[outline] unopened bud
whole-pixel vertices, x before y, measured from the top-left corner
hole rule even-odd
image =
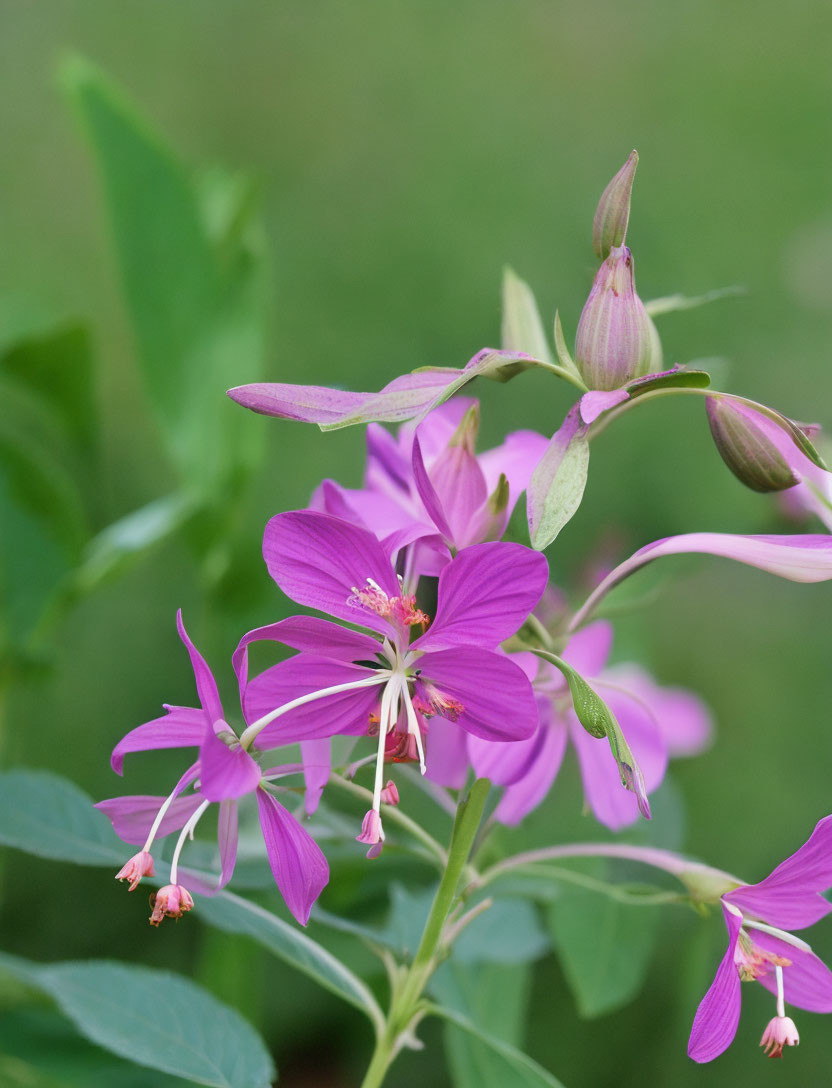
[[[789,1017],[783,1016],[775,1016],[768,1024],[761,1039],[760,1046],[765,1048],[766,1057],[777,1058],[782,1057],[783,1047],[799,1045],[799,1035],[793,1020]]]
[[[180,885],[168,885],[163,887],[158,891],[153,899],[150,921],[151,925],[158,927],[165,917],[181,918],[182,914],[191,910],[194,905],[194,901],[187,889]]]
[[[593,247],[596,254],[602,260],[606,259],[612,249],[624,245],[630,212],[631,192],[638,161],[638,154],[634,149],[622,167],[605,188],[596,210],[593,223]]]
[[[154,876],[154,865],[152,856],[149,852],[142,850],[131,858],[116,875],[116,879],[122,881],[127,880],[129,884],[129,891],[133,892],[144,876]]]
[[[635,289],[633,261],[630,251],[626,246],[612,249],[599,270],[579,321],[576,335],[575,360],[582,377],[590,390],[611,390],[619,388],[629,381],[661,369],[661,353],[657,334]]]
[[[725,463],[739,480],[753,490],[760,492],[782,491],[800,482],[799,467],[808,460],[795,444],[790,432],[773,419],[759,412],[738,398],[708,396],[705,401],[709,424],[717,449]],[[788,429],[789,423],[784,417],[783,424]]]
[[[466,411],[449,442],[449,448],[462,448],[472,456],[475,454],[476,444],[480,423],[480,413],[479,404],[475,401]]]
[[[380,799],[383,803],[391,805],[398,805],[400,800],[399,793],[394,781],[390,780],[385,785],[380,794]]]

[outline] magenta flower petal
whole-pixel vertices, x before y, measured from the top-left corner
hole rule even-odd
[[[271,868],[276,882],[289,910],[300,924],[307,925],[312,906],[328,882],[329,871],[326,859],[316,842],[285,808],[264,788],[256,790],[261,827]]]
[[[429,482],[433,494],[438,500],[450,532],[449,540],[460,548],[480,541],[484,538],[476,534],[483,524],[489,520],[486,506],[488,491],[484,475],[475,455],[466,443],[446,447],[433,462],[429,471]],[[414,476],[418,488],[419,480],[416,474],[415,454],[418,447],[418,440],[414,438]],[[420,488],[420,497],[425,501]]]
[[[734,956],[741,925],[741,918],[722,908],[729,937],[728,948],[718,968],[713,982],[700,1003],[694,1018],[688,1045],[688,1055],[699,1064],[709,1062],[725,1051],[734,1039],[739,1021],[741,1006],[741,984]]]
[[[430,720],[425,741],[426,757],[426,778],[440,785],[455,789],[463,788],[466,780],[469,763],[467,745],[468,735],[458,724],[437,716]]]
[[[200,702],[204,710],[209,716],[211,724],[224,717],[216,683],[213,674],[202,656],[191,641],[184,626],[181,609],[177,613],[177,629],[180,637],[188,652],[193,670]]]
[[[259,784],[261,776],[260,767],[248,752],[241,747],[236,737],[224,721],[220,721],[207,728],[200,750],[200,790],[207,799],[214,802],[241,797],[253,791]],[[229,743],[220,738],[225,735]]]
[[[494,814],[498,821],[509,826],[516,826],[546,797],[559,771],[566,749],[568,735],[567,726],[553,715],[551,719],[541,727],[534,739],[535,748],[526,774],[506,788]],[[545,712],[541,706],[541,720]]]
[[[328,737],[301,741],[300,745],[305,785],[305,809],[307,816],[312,816],[317,809],[325,786],[329,778],[331,766],[331,741]]]
[[[414,435],[412,451],[412,465],[413,477],[417,491],[428,515],[445,540],[451,544],[454,540],[454,536],[445,512],[442,501],[431,480],[423,460],[418,434]]]
[[[537,730],[528,738],[520,741],[506,742],[488,741],[472,735],[468,741],[468,749],[472,765],[477,777],[489,778],[494,785],[508,786],[525,777],[529,772],[538,755],[542,731],[546,728],[541,720]],[[548,700],[537,700],[539,714],[550,705]]]
[[[133,795],[99,801],[94,807],[104,812],[111,821],[114,831],[124,842],[136,845],[144,844],[152,824],[165,798],[160,796]],[[171,804],[161,822],[157,834],[158,839],[174,831],[180,830],[204,800],[198,793],[176,798]]]
[[[235,799],[225,799],[220,802],[218,817],[218,844],[220,857],[221,871],[219,880],[216,890],[222,889],[230,880],[234,870],[236,859],[238,843],[238,806]]]
[[[377,538],[370,532],[331,516],[309,511],[279,513],[268,522],[264,536],[263,553],[270,574],[286,595],[296,603],[322,611],[338,618],[388,634],[394,633],[389,622],[354,600],[356,591],[367,589],[367,578],[372,578],[388,597],[398,597],[400,589],[389,559]]]
[[[754,944],[765,950],[790,961],[790,965],[783,968],[784,997],[787,1004],[810,1011],[822,1013],[832,1012],[832,972],[820,958],[812,952],[797,948],[791,944],[767,933],[755,929],[749,931]],[[772,993],[777,994],[776,977],[774,971],[770,971],[757,980]]]
[[[372,686],[323,697],[289,711],[265,727],[256,737],[255,746],[264,749],[303,740],[327,737],[339,733],[359,735],[367,731],[370,714],[378,708],[380,686]],[[246,721],[250,724],[271,711],[301,696],[329,687],[356,681],[373,675],[369,669],[308,654],[300,654],[263,672],[249,682],[245,691],[244,710]]]
[[[819,820],[809,839],[793,854],[773,870],[771,874],[758,883],[741,887],[725,895],[724,899],[734,904],[742,911],[757,917],[780,929],[793,930],[810,926],[832,911],[832,904],[819,894],[832,886],[832,815]]]
[[[541,554],[519,544],[503,542],[491,542],[465,548],[442,571],[439,578],[437,612],[431,627],[411,647],[423,650],[473,644],[492,648],[515,633],[540,599],[548,577],[548,564]]]
[[[124,759],[126,753],[159,749],[198,746],[204,738],[206,726],[206,715],[202,709],[173,706],[166,706],[166,715],[143,724],[128,732],[118,743],[113,750],[111,758],[112,769],[118,774],[122,776]]]
[[[531,685],[522,670],[505,655],[477,647],[467,646],[431,652],[422,657],[415,663],[421,674],[415,685],[415,693],[430,702],[426,689],[428,685],[461,704],[464,709],[459,712],[458,725],[470,733],[488,740],[503,741],[521,740],[533,735],[538,719],[537,705]]]
[[[613,639],[613,627],[607,620],[596,621],[575,633],[571,638],[563,654],[563,658],[584,677],[594,677],[599,675],[604,667],[611,651]]]
[[[254,641],[274,641],[297,650],[311,652],[320,657],[329,657],[340,661],[372,660],[379,649],[379,642],[371,636],[348,629],[319,617],[297,616],[252,630],[241,639],[232,657],[232,662],[238,681],[242,703],[248,678],[248,647]]]

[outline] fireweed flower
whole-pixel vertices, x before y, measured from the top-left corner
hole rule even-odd
[[[525,652],[516,656],[527,661],[539,707],[539,727],[530,739],[511,747],[471,739],[469,748],[476,772],[506,787],[495,812],[498,821],[515,826],[546,797],[558,773],[569,741],[577,756],[587,805],[601,823],[617,831],[639,818],[639,799],[632,792],[622,789],[618,767],[606,742],[588,734],[575,715],[566,681],[557,668]],[[709,712],[693,693],[658,686],[647,673],[633,666],[606,667],[613,636],[611,624],[599,620],[573,636],[562,656],[601,694],[615,715],[641,769],[647,793],[662,783],[669,754],[695,754],[706,745],[711,730]]]
[[[179,612],[176,626],[191,659],[201,708],[166,707],[167,715],[131,730],[116,746],[112,755],[113,770],[122,775],[124,757],[129,752],[178,747],[199,747],[199,758],[184,774],[168,797],[128,796],[103,801],[95,805],[109,817],[117,834],[127,843],[142,844],[141,849],[116,876],[129,881],[132,892],[143,876],[153,876],[153,861],[150,851],[155,840],[174,831],[180,831],[171,864],[170,883],[156,894],[150,923],[157,926],[165,916],[177,918],[194,906],[190,892],[178,882],[179,861],[183,846],[212,802],[218,804],[218,841],[221,871],[217,885],[211,888],[198,878],[188,876],[190,885],[204,894],[213,894],[231,879],[236,859],[238,836],[238,799],[253,793],[256,797],[262,832],[272,873],[292,915],[305,926],[312,906],[328,880],[328,864],[317,843],[266,787],[273,780],[300,769],[291,765],[264,771],[242,745],[226,722],[213,673],[188,636]],[[186,795],[182,791],[194,784],[196,792]]]
[[[542,594],[548,573],[545,558],[520,544],[492,542],[465,548],[440,571],[435,614],[431,622],[396,574],[389,553],[372,533],[341,519],[307,510],[276,515],[265,527],[264,556],[271,576],[291,600],[370,630],[358,632],[317,617],[295,617],[248,633],[233,654],[247,726],[240,740],[244,749],[267,748],[342,734],[378,736],[372,805],[358,839],[375,847],[384,837],[381,812],[385,760],[418,760],[423,771],[431,761],[430,736],[433,721],[446,720],[469,733],[492,740],[515,741],[531,736],[538,717],[531,686],[522,670],[496,647],[516,632]],[[250,642],[274,640],[301,652],[249,680],[247,655]]]
[[[720,897],[729,940],[728,947],[711,986],[696,1011],[688,1047],[688,1055],[699,1063],[709,1062],[728,1048],[736,1033],[740,1014],[742,982],[755,980],[777,996],[776,1017],[767,1025],[761,1042],[769,1056],[780,1057],[783,1045],[794,1045],[799,1041],[795,1025],[785,1014],[785,1003],[814,1012],[832,1012],[832,972],[793,931],[810,926],[832,911],[832,904],[820,894],[832,885],[832,815],[818,822],[809,840],[758,884],[738,886]]]
[[[408,541],[424,540],[436,554],[435,559],[419,548],[420,573],[437,573],[453,550],[502,537],[513,509],[548,441],[533,431],[512,432],[500,446],[477,456],[475,447],[480,418],[478,401],[460,396],[432,411],[418,427],[405,423],[395,437],[377,423],[367,427],[367,461],[363,489],[347,489],[330,480],[324,481],[313,497],[310,507],[351,521],[371,530],[382,541],[394,533],[406,534]]]

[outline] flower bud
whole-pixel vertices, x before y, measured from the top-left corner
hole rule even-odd
[[[182,914],[193,909],[194,901],[187,889],[180,885],[166,885],[158,890],[153,900],[150,921],[151,925],[158,927],[165,917],[181,918]]]
[[[615,390],[631,380],[661,369],[661,350],[656,331],[635,289],[633,263],[630,251],[625,245],[611,250],[598,272],[578,324],[575,347],[576,363],[583,379],[590,390]]]
[[[380,795],[380,799],[383,803],[391,805],[398,805],[400,800],[398,789],[394,781],[389,780],[381,791]]]
[[[777,1058],[782,1057],[783,1046],[794,1046],[799,1044],[799,1035],[793,1020],[789,1017],[783,1016],[775,1016],[768,1024],[761,1039],[760,1046],[765,1048],[766,1057]]]
[[[131,858],[116,875],[115,879],[122,881],[127,880],[129,884],[129,891],[134,891],[143,877],[155,875],[153,859],[149,852],[142,850]]]
[[[605,188],[596,210],[593,223],[593,248],[599,259],[605,260],[613,248],[622,246],[625,241],[630,211],[631,192],[638,161],[637,151],[633,150],[622,167]]]
[[[760,492],[782,491],[800,482],[799,467],[807,458],[797,447],[791,435],[774,420],[755,410],[738,398],[708,396],[705,401],[709,424],[716,446],[724,462],[739,480],[753,490]]]

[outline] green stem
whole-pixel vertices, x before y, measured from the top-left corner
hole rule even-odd
[[[417,823],[396,807],[388,805],[382,805],[384,820],[394,822],[408,832],[426,847],[442,869],[446,866],[448,859],[447,851],[436,840]],[[346,779],[338,774],[331,774],[329,783],[358,798],[368,805],[372,804],[373,796],[372,791]]]
[[[712,396],[719,392],[708,387],[704,388],[694,387],[671,387],[648,391],[625,401],[621,404],[605,412],[589,429],[588,438],[591,440],[604,431],[609,424],[636,405],[655,399],[668,396],[682,395]]]
[[[465,869],[474,842],[490,787],[488,779],[479,779],[474,784],[467,798],[459,804],[447,856],[447,863],[412,964],[394,989],[384,1030],[378,1036],[374,1052],[361,1088],[379,1088],[399,1050],[418,1020],[420,1013],[419,1003],[424,989],[443,952],[443,937],[448,916],[458,897],[458,886]]]

